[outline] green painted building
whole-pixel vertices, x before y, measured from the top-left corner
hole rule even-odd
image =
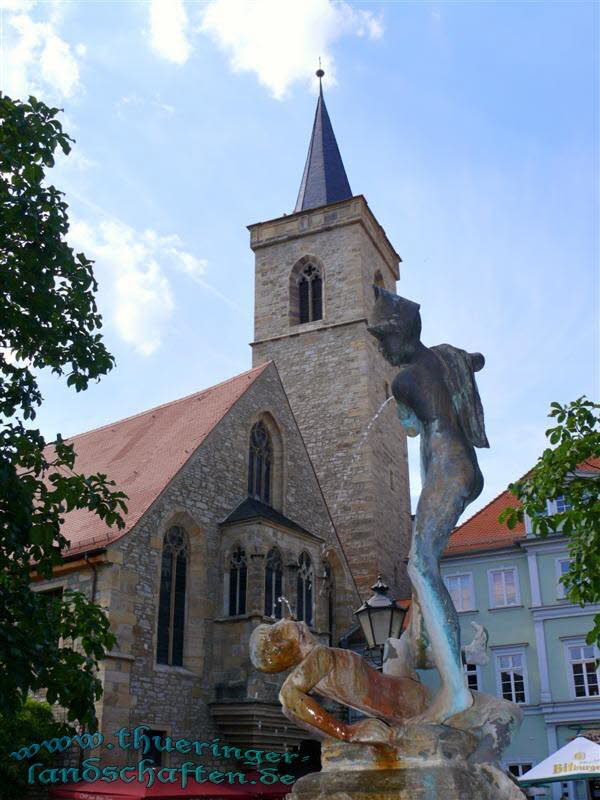
[[[596,661],[600,655],[596,649],[585,644],[585,636],[591,628],[593,616],[600,611],[600,605],[582,608],[567,603],[560,578],[569,564],[567,537],[558,535],[543,540],[532,536],[528,522],[511,531],[497,521],[502,508],[517,502],[506,491],[455,530],[441,565],[442,574],[459,614],[463,644],[473,638],[472,622],[483,624],[488,631],[491,657],[487,666],[466,665],[467,679],[471,688],[504,697],[520,704],[525,712],[522,727],[504,755],[504,765],[518,776],[580,734],[600,741],[600,710],[599,677]],[[548,796],[573,800],[587,797],[585,785],[578,782],[555,783]],[[560,511],[564,498],[548,504],[548,514]]]

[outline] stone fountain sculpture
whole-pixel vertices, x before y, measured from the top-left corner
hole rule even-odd
[[[375,303],[369,327],[385,359],[399,370],[392,387],[400,421],[409,436],[421,436],[422,490],[417,508],[408,571],[413,587],[410,623],[400,639],[387,640],[383,674],[377,671],[355,652],[319,645],[305,623],[286,618],[273,625],[259,625],[250,642],[252,663],[263,672],[279,672],[292,668],[281,689],[280,698],[285,716],[322,740],[322,771],[298,780],[290,797],[296,800],[521,800],[526,796],[500,766],[500,757],[523,715],[517,704],[468,689],[464,673],[457,613],[440,575],[439,562],[453,529],[464,508],[479,495],[484,485],[474,448],[488,446],[474,373],[484,367],[484,358],[445,344],[429,348],[420,341],[421,323],[418,304],[374,286]],[[368,717],[353,724],[343,723],[326,710],[313,693],[363,712]],[[472,644],[463,649],[470,663],[485,663],[487,637],[480,627]],[[417,670],[437,668],[441,685],[433,697],[420,682]]]

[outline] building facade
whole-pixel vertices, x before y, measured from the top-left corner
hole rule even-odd
[[[118,642],[101,666],[103,695],[97,706],[99,726],[111,750],[98,753],[109,764],[131,763],[131,755],[115,746],[117,730],[144,725],[157,735],[205,741],[218,738],[231,745],[258,746],[277,751],[299,746],[307,735],[283,717],[277,695],[283,676],[259,674],[250,664],[248,642],[255,626],[281,618],[288,606],[324,643],[336,643],[352,624],[352,610],[360,605],[380,571],[395,588],[404,586],[403,563],[409,548],[410,524],[406,442],[387,399],[392,376],[365,328],[375,281],[394,292],[400,260],[362,196],[352,196],[322,95],[319,99],[297,210],[291,215],[251,226],[251,245],[256,255],[254,368],[217,386],[71,439],[81,473],[106,473],[129,498],[124,530],[108,530],[99,519],[82,511],[67,513],[63,531],[71,546],[51,580],[36,581],[35,589],[50,594],[76,588],[105,608]],[[152,753],[156,763],[171,767],[188,758],[185,753]]]
[[[473,688],[517,702],[523,708],[524,720],[520,730],[504,754],[504,765],[519,776],[580,734],[597,738],[600,734],[600,698],[596,648],[586,645],[585,638],[592,627],[593,616],[600,611],[600,606],[579,607],[566,602],[561,578],[569,564],[568,538],[558,535],[542,539],[532,536],[529,522],[511,531],[497,521],[502,508],[516,504],[516,499],[506,491],[453,532],[441,566],[442,574],[459,614],[463,642],[473,637],[472,621],[482,624],[488,630],[491,657],[488,666],[466,666],[468,683]],[[585,786],[574,782],[553,785],[550,797],[587,798]],[[557,511],[556,503],[549,503],[548,514]]]

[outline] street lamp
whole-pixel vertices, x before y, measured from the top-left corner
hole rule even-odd
[[[359,622],[367,642],[368,649],[383,646],[388,638],[399,638],[401,633],[403,624],[407,609],[398,606],[395,600],[387,596],[389,588],[383,581],[380,574],[377,581],[371,588],[374,592],[373,596],[363,603],[361,607],[354,612]]]

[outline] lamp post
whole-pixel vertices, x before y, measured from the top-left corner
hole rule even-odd
[[[373,596],[366,601],[354,613],[359,622],[367,642],[367,649],[382,648],[388,638],[399,638],[407,610],[397,604],[395,600],[387,595],[389,588],[383,581],[380,574],[377,581],[371,588],[374,592]]]

